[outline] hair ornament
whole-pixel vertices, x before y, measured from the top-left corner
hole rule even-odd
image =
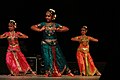
[[[82,27],[87,29],[87,26],[84,26]]]
[[[14,22],[15,24],[15,20],[10,20],[10,22]]]
[[[56,19],[56,15],[55,13],[52,20],[55,20]]]
[[[55,10],[51,9],[48,9],[51,11],[55,13]]]
[[[14,23],[14,27],[16,28],[16,24],[15,20],[11,20],[9,21]]]

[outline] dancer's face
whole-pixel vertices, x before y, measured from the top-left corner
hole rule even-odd
[[[52,18],[52,14],[48,11],[46,13],[45,19],[46,17],[47,22],[51,22],[53,17]]]
[[[85,28],[81,28],[81,34],[84,35],[88,32],[87,31]]]
[[[15,26],[13,23],[9,23],[8,26],[9,30],[11,31],[15,29],[14,25]]]

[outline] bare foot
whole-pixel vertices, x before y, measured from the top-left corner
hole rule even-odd
[[[68,76],[74,77],[75,75],[71,73],[68,73]]]
[[[36,73],[32,71],[33,76],[34,75],[38,75]]]
[[[96,73],[97,76],[101,76],[101,73],[99,72]]]
[[[12,74],[7,75],[10,76],[12,76]]]
[[[45,75],[44,73],[44,77],[48,77],[50,75],[46,73]]]

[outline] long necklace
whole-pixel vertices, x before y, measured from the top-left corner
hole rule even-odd
[[[46,24],[46,31],[45,31],[49,37],[50,36],[53,35],[55,31],[53,30],[52,30],[54,26],[53,27],[53,23],[49,24]]]
[[[13,32],[10,32],[10,36],[11,40],[14,40],[15,36],[15,31],[11,31]]]

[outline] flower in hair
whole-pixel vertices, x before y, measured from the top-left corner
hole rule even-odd
[[[51,11],[55,13],[55,10],[51,9],[48,9]]]
[[[56,14],[54,15],[52,20],[55,20],[56,18]]]
[[[16,24],[15,20],[10,20],[10,22],[14,22],[15,26],[14,24],[15,29],[16,27],[17,29]]]
[[[54,16],[56,19],[56,14]]]
[[[15,21],[14,20],[10,20],[10,22],[14,22],[15,24]]]
[[[17,28],[16,26],[16,22],[14,27]]]
[[[85,28],[87,28],[87,26],[82,26]]]

